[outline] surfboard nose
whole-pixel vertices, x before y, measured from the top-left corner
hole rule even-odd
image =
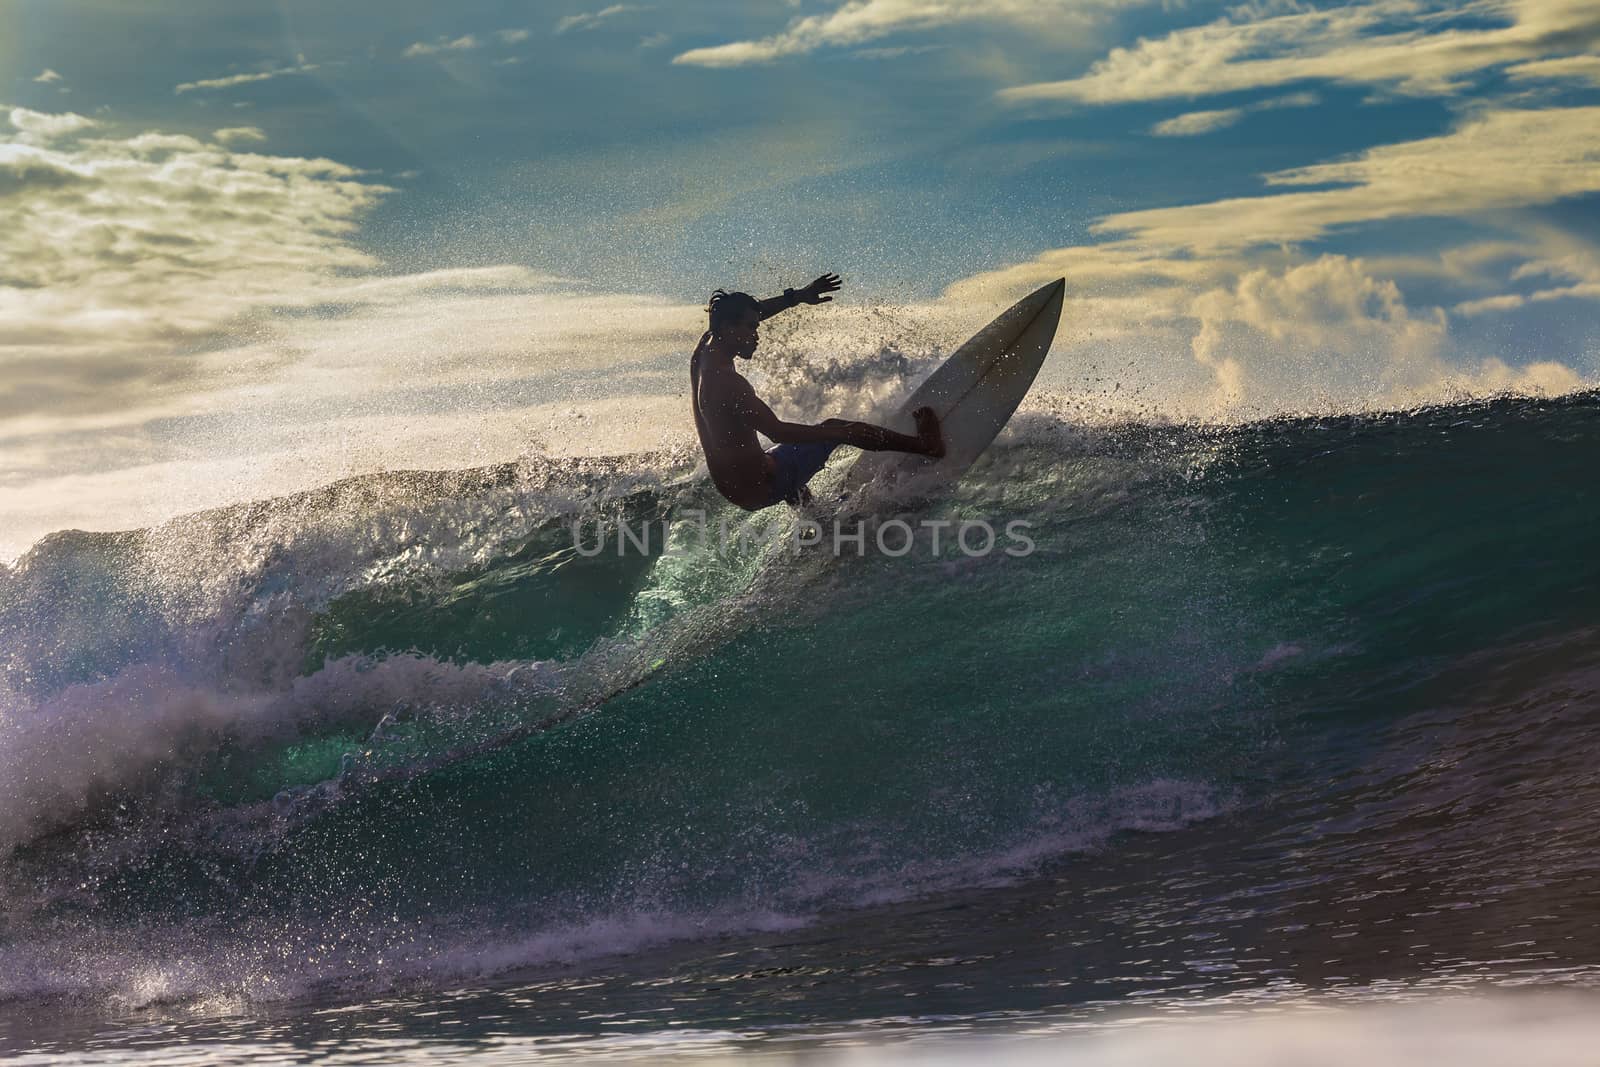
[[[1054,300],[1064,299],[1065,283],[1064,276],[1036,290],[1026,298],[1024,302],[1029,303],[1037,302],[1040,307]]]

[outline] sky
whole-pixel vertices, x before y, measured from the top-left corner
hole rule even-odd
[[[318,0],[0,0],[0,561],[56,529],[120,529],[377,470],[465,467],[537,454],[607,454],[692,444],[684,371],[714,287],[771,294],[832,270],[845,278],[836,302],[772,321],[752,371],[759,390],[800,369],[945,352],[1021,295],[1060,276],[1069,282],[1064,322],[1038,387],[1110,417],[1235,420],[1306,411],[1387,409],[1502,392],[1559,393],[1600,384],[1600,7],[1592,0],[1367,0],[1349,3],[1062,0],[703,0],[660,3]],[[773,397],[787,416],[869,415],[882,393],[779,389]]]

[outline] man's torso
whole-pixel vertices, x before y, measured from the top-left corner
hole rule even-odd
[[[745,425],[740,414],[740,401],[751,388],[748,382],[729,366],[725,369],[705,366],[698,350],[691,359],[691,394],[695,423],[713,482],[725,497],[739,506],[754,509],[769,503],[771,460],[765,455],[755,432]]]

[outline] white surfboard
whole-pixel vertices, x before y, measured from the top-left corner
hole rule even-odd
[[[867,495],[914,486],[918,491],[959,479],[991,443],[1026,396],[1048,352],[1055,334],[1064,302],[1065,279],[1058,279],[1019,301],[957,349],[883,423],[893,430],[912,434],[916,433],[912,412],[925,405],[933,408],[941,418],[947,454],[939,460],[903,452],[863,452],[845,475],[840,492],[859,500],[863,487],[872,486]]]

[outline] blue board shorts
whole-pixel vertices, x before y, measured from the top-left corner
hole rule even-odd
[[[823,468],[832,452],[840,446],[838,442],[782,443],[765,451],[776,462],[772,482],[772,494],[765,507],[785,502],[797,505],[804,503],[808,497],[805,484]]]

